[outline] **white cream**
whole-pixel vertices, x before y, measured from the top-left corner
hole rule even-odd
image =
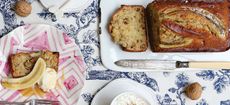
[[[43,76],[38,83],[38,84],[42,90],[47,91],[51,90],[49,89],[54,89],[56,85],[57,79],[57,73],[54,69],[50,68],[47,68]]]
[[[139,97],[135,94],[130,92],[125,92],[127,93],[123,93],[119,95],[112,101],[111,105],[149,105],[146,101]]]

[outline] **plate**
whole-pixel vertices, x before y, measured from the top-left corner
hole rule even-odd
[[[109,69],[113,70],[129,72],[132,71],[132,72],[137,71],[137,72],[142,71],[149,71],[146,69],[139,69],[125,68],[115,65],[114,62],[119,60],[126,59],[148,59],[165,60],[169,60],[190,61],[230,61],[229,56],[230,56],[230,52],[229,50],[225,52],[201,52],[197,53],[193,52],[172,53],[161,53],[151,52],[150,47],[144,52],[128,52],[122,51],[122,50],[119,45],[115,44],[112,40],[110,35],[108,31],[108,24],[112,15],[120,6],[125,4],[128,5],[142,5],[146,7],[147,5],[148,4],[152,2],[152,0],[115,0],[111,1],[107,0],[101,0],[100,4],[101,12],[101,24],[100,22],[101,32],[100,38],[101,44],[101,57],[103,65]],[[154,70],[157,71],[167,71],[165,70]],[[180,70],[182,69],[177,69]],[[178,70],[173,70],[176,71]]]
[[[91,105],[110,105],[110,104],[115,97],[120,94],[126,92],[130,92],[135,93],[141,97],[142,97],[149,103],[151,103],[151,105],[156,105],[158,104],[156,100],[153,99],[156,98],[152,96],[154,96],[154,91],[148,87],[144,85],[138,83],[130,79],[121,78],[123,79],[118,79],[114,80],[107,85],[96,94],[93,99],[91,103]]]
[[[0,39],[0,78],[9,76],[9,70],[10,70],[9,66],[8,57],[13,54],[20,52],[27,52],[43,50],[48,50],[56,52],[59,52],[60,55],[59,60],[58,81],[56,88],[51,90],[51,92],[47,93],[42,97],[33,95],[29,96],[24,96],[18,91],[16,91],[5,89],[0,85],[0,100],[9,101],[23,101],[31,99],[41,99],[56,100],[60,101],[62,105],[73,105],[77,103],[82,87],[83,89],[85,78],[85,74],[86,66],[83,60],[83,56],[82,55],[79,47],[75,44],[75,40],[63,32],[59,30],[52,26],[40,24],[36,24],[34,25],[27,25],[19,27],[14,30]],[[27,91],[30,92],[31,90]]]
[[[39,0],[42,4],[44,7],[48,9],[52,7],[61,8],[62,11],[69,11],[76,10],[76,9],[81,7],[85,4],[89,2],[89,0],[58,0],[58,3],[57,0]]]
[[[67,1],[68,0],[59,0],[58,2],[55,0],[39,0],[45,8],[49,8],[53,6],[58,6],[58,7],[62,5],[63,3]]]

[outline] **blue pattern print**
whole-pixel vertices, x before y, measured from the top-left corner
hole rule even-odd
[[[85,93],[81,95],[85,102],[86,102],[90,104],[91,103],[94,96],[95,95],[91,95],[91,93]]]
[[[95,66],[101,64],[101,60],[99,56],[99,55],[94,57],[93,55],[96,53],[94,48],[92,45],[92,44],[98,47],[98,49],[100,45],[97,32],[96,30],[89,30],[83,35],[83,39],[81,42],[79,39],[78,33],[83,29],[87,28],[91,23],[95,23],[99,13],[98,0],[93,0],[93,1],[87,8],[82,11],[84,12],[74,12],[64,13],[64,16],[67,18],[74,18],[75,20],[75,24],[68,25],[66,24],[59,24],[61,23],[56,24],[56,27],[61,30],[62,30],[75,39],[75,43],[77,43],[81,49],[81,50],[83,54],[84,60],[89,68],[87,69],[90,69],[90,67]]]
[[[16,19],[14,11],[13,12],[12,8],[16,2],[16,0],[1,0],[0,9],[0,10],[2,14],[4,19],[5,25],[11,26],[16,24]]]
[[[0,0],[0,12],[3,17],[4,23],[4,28],[0,30],[0,38],[4,35],[8,33],[14,29],[19,26],[24,25],[24,23],[22,20],[20,24],[17,24],[16,14],[15,13],[12,9],[12,6],[13,8],[17,0]]]
[[[157,100],[159,105],[178,105],[177,102],[173,99],[167,94],[166,93],[164,97],[159,96],[161,95],[156,95]]]
[[[85,44],[93,44],[97,46],[99,49],[100,45],[99,38],[97,37],[99,37],[97,33],[97,31],[91,30],[90,29],[87,33],[83,34],[83,39],[82,43]]]
[[[57,20],[57,19],[54,13],[49,12],[49,10],[47,9],[42,9],[44,10],[39,13],[37,13],[39,17],[44,19],[47,20],[51,20],[52,22],[56,22]]]
[[[99,56],[99,55],[95,57],[92,55],[96,55],[94,54],[99,52],[95,52],[95,50],[93,46],[91,45],[94,45],[98,47],[99,49],[100,43],[98,37],[97,31],[92,30],[88,30],[87,32],[83,34],[83,37],[81,42],[79,42],[82,53],[85,61],[88,66],[89,67],[90,67],[94,66],[99,65],[101,64],[101,60]]]
[[[213,80],[215,78],[215,74],[214,71],[208,70],[204,71],[201,72],[196,74],[199,78],[200,77],[205,80]]]
[[[168,89],[168,91],[174,94],[175,94],[177,99],[171,99],[169,95],[170,94],[165,94],[164,98],[162,99],[160,95],[157,95],[156,97],[158,101],[159,104],[162,105],[175,105],[179,100],[180,105],[185,105],[185,98],[182,97],[183,91],[182,89],[186,86],[188,85],[188,80],[189,80],[188,76],[183,73],[181,73],[177,75],[176,78],[176,83],[175,81],[176,87],[172,87]],[[165,99],[169,100],[171,101],[165,101]]]
[[[63,17],[69,18],[71,17],[75,19],[75,24],[68,25],[66,24],[57,23],[56,26],[58,29],[62,30],[75,39],[77,44],[79,43],[77,39],[78,35],[79,32],[83,29],[87,28],[91,23],[95,23],[96,21],[95,19],[97,18],[99,13],[98,0],[94,0],[87,8],[82,11],[84,12],[78,12],[80,11],[74,12],[69,12],[62,14],[65,16]],[[42,9],[44,10],[39,13],[37,13],[39,17],[43,18],[45,20],[51,20],[52,22],[56,22],[57,20],[57,19],[54,13],[49,12],[49,10],[47,9]]]
[[[226,87],[230,85],[230,70],[221,70],[217,71],[205,70],[207,71],[202,71],[198,73],[196,73],[196,75],[204,80],[213,81],[214,81],[213,85],[215,90],[216,90],[217,93],[222,93],[225,88],[226,90]]]
[[[81,49],[82,55],[83,53],[84,60],[89,67],[94,66],[100,64],[101,64],[101,60],[99,56],[98,56],[95,58],[91,56],[95,53],[95,51],[92,46],[88,45],[83,45],[83,47]]]
[[[77,39],[77,36],[79,32],[83,29],[87,28],[91,23],[95,23],[96,21],[95,19],[97,18],[99,10],[98,4],[98,0],[94,0],[86,9],[84,9],[82,13],[78,12],[76,12],[64,13],[64,16],[68,17],[72,17],[76,19],[75,23],[77,24],[75,25],[69,25],[69,26],[65,24],[57,24],[56,26],[57,28],[62,30],[72,37],[76,39]],[[77,41],[76,43],[78,43]]]
[[[93,71],[88,71],[87,80],[113,80],[119,78],[129,78],[133,80],[138,82],[139,83],[143,84],[149,87],[155,91],[159,91],[159,89],[158,84],[156,80],[149,77],[144,73],[142,72],[133,73],[129,72],[118,72],[110,70],[105,71],[101,71],[91,70]]]
[[[196,103],[196,105],[209,105],[206,101],[205,99],[201,99],[200,102]]]
[[[69,18],[74,18],[75,20],[75,24],[70,24],[70,25],[58,23],[56,25],[57,28],[67,33],[67,34],[75,39],[75,44],[76,42],[79,46],[83,54],[84,58],[84,60],[89,68],[88,69],[93,66],[101,64],[101,60],[99,56],[99,55],[94,57],[92,56],[96,53],[94,47],[91,45],[94,45],[98,47],[99,49],[100,43],[98,37],[97,31],[95,30],[89,30],[85,33],[83,35],[83,41],[79,40],[78,33],[83,29],[87,28],[91,23],[95,23],[98,16],[99,9],[98,4],[98,0],[93,0],[93,2],[85,9],[81,12],[74,12],[64,13],[64,17]],[[45,20],[51,20],[52,22],[56,22],[57,20],[56,16],[52,13],[47,10],[48,9],[42,9],[44,10],[37,15]]]
[[[54,14],[50,12],[46,9],[43,9],[35,15],[37,16],[45,21],[52,22],[59,29],[65,32],[70,36],[74,38],[77,45],[79,45],[85,61],[89,70],[87,70],[87,75],[86,80],[112,80],[120,78],[128,78],[147,86],[154,90],[157,93],[155,97],[159,105],[185,105],[186,103],[185,98],[182,94],[184,93],[183,88],[188,85],[189,77],[184,73],[180,73],[176,75],[175,86],[171,86],[167,88],[166,93],[160,93],[159,81],[157,81],[153,78],[149,77],[146,73],[142,72],[120,72],[109,70],[104,71],[98,70],[91,70],[90,68],[94,66],[101,66],[101,60],[99,54],[100,43],[97,29],[86,29],[91,25],[97,25],[97,20],[100,14],[99,5],[99,0],[92,0],[85,9],[73,12],[68,12],[63,14],[65,19],[74,19],[73,23],[67,24],[58,22],[59,18],[57,18]],[[206,70],[195,73],[196,77],[197,77],[201,80],[207,81],[212,83],[213,89],[217,94],[223,93],[230,88],[230,70],[222,70],[216,71]],[[0,29],[0,38],[17,27],[25,24],[24,21],[17,20],[16,15],[13,10],[13,8],[17,0],[0,0],[0,12],[3,17],[4,24],[2,22],[3,29]],[[83,93],[81,96],[85,102],[90,104],[95,94],[89,93]],[[197,105],[207,105],[211,104],[212,100],[202,99],[195,103]],[[222,99],[222,101],[218,100],[218,104],[223,105],[230,105],[230,101],[229,97],[225,97],[228,99]],[[168,72],[163,72],[163,77],[170,80],[174,73]],[[82,35],[79,34],[82,30],[86,31]],[[35,0],[26,0],[31,3]]]
[[[220,105],[230,105],[230,98],[229,100],[223,101],[220,102]]]

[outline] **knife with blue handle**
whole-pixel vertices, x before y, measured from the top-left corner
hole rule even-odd
[[[115,64],[119,66],[128,68],[143,69],[157,69],[172,70],[178,68],[192,68],[209,69],[230,69],[230,61],[177,61],[159,60],[120,60],[115,62]]]

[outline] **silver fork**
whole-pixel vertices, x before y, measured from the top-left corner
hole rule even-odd
[[[0,101],[0,105],[61,105],[59,101],[52,101],[48,100],[36,99],[32,99],[27,101],[21,102],[14,102]]]

